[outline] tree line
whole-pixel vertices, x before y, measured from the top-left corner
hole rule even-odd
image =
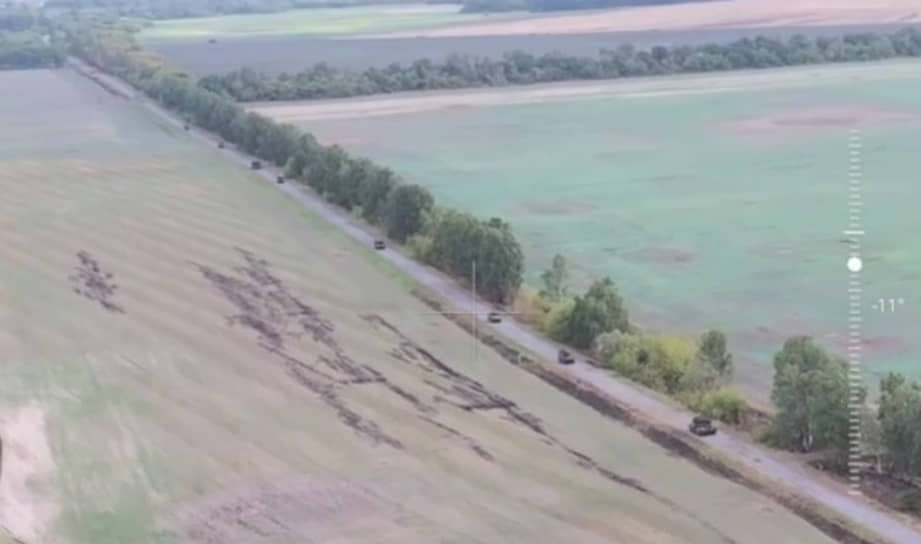
[[[418,245],[426,245],[425,260],[439,268],[466,280],[472,280],[472,260],[477,262],[477,287],[486,297],[493,301],[511,300],[523,280],[523,252],[509,225],[498,218],[483,220],[466,212],[439,207],[427,189],[406,183],[392,171],[363,158],[353,156],[337,145],[323,146],[311,135],[290,124],[282,124],[243,108],[230,100],[197,85],[187,74],[171,69],[158,57],[143,50],[135,43],[133,25],[117,21],[89,24],[77,18],[61,25],[74,53],[94,66],[123,78],[168,108],[181,114],[189,121],[217,134],[246,152],[285,169],[289,177],[308,185],[330,202],[361,217],[382,229],[390,238],[402,242],[414,238]]]
[[[22,69],[59,66],[63,63],[64,56],[61,50],[51,45],[50,38],[46,38],[48,31],[48,21],[37,12],[25,6],[9,4],[0,7],[0,70],[11,69]]]
[[[240,101],[259,101],[334,98],[405,91],[520,85],[569,80],[595,80],[631,77],[763,68],[921,56],[921,29],[906,28],[892,33],[857,33],[834,38],[795,36],[785,39],[763,37],[745,38],[726,44],[655,46],[643,50],[626,44],[612,50],[604,49],[595,57],[565,55],[557,52],[537,56],[521,51],[510,51],[495,59],[453,53],[443,63],[420,58],[407,66],[395,63],[383,68],[373,67],[360,71],[334,67],[322,62],[295,74],[268,75],[249,68],[204,77],[199,81],[203,87]]]
[[[463,0],[462,11],[467,13],[484,12],[523,11],[533,11],[537,12],[548,11],[598,9],[633,6],[670,4],[686,2],[690,0]]]
[[[730,387],[735,366],[723,332],[709,329],[695,341],[684,337],[643,331],[632,325],[614,282],[607,278],[592,282],[584,294],[577,296],[569,292],[567,263],[563,255],[556,255],[541,276],[541,290],[524,290],[516,307],[527,321],[549,336],[595,354],[600,364],[632,380],[676,398],[699,413],[733,424],[745,424],[752,412],[744,397]],[[877,474],[898,478],[921,478],[921,384],[893,372],[880,380],[880,397],[876,406],[869,403],[866,390],[852,391],[847,361],[831,355],[809,336],[798,335],[788,338],[775,355],[771,399],[776,411],[760,439],[773,447],[807,453],[818,453],[831,467],[843,473],[848,470],[853,415],[859,414],[863,456]],[[908,485],[898,498],[900,507],[921,514],[921,488]]]

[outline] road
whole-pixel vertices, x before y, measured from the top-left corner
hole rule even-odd
[[[817,478],[802,466],[785,462],[768,450],[738,437],[723,432],[705,439],[711,447],[739,463],[751,471],[776,482],[798,495],[809,498],[877,534],[893,544],[921,544],[921,533],[842,489]],[[561,368],[661,424],[685,432],[693,414],[664,402],[648,392],[607,372],[582,361]],[[474,300],[470,293],[445,275],[421,264],[396,251],[384,250],[378,255],[448,301],[460,311],[476,313],[479,321],[486,322],[485,303]],[[343,212],[292,183],[276,184],[276,178],[281,172],[274,168],[265,167],[255,173],[269,181],[278,189],[341,230],[355,240],[370,247],[375,236],[357,225]],[[555,361],[560,347],[507,316],[502,323],[489,325],[509,339],[548,361]],[[126,83],[111,76],[96,74],[113,84],[124,88],[126,96],[135,96],[134,100],[168,122],[181,127],[183,122]],[[248,168],[254,158],[228,146],[223,151],[226,157]],[[190,136],[210,146],[216,146],[217,137],[207,132],[191,128]],[[74,59],[78,67],[86,65]]]

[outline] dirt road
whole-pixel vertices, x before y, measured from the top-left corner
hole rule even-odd
[[[872,531],[894,544],[916,544],[921,542],[921,533],[842,489],[817,478],[802,467],[785,463],[776,455],[743,439],[723,433],[705,439],[712,448],[732,458],[750,470],[776,482],[799,495],[813,500]],[[684,433],[692,414],[660,400],[653,394],[582,361],[563,368],[576,377],[589,383],[648,417]],[[471,293],[443,274],[423,265],[396,251],[386,250],[379,255],[427,287],[440,294],[460,311],[478,313],[478,321],[485,323],[488,306],[471,298]],[[294,184],[276,185],[275,178],[280,173],[276,168],[266,167],[254,173],[261,176],[274,186],[357,241],[370,247],[375,237],[356,224],[345,214]],[[548,361],[555,361],[560,346],[547,340],[511,319],[506,319],[500,324],[491,326],[506,337]],[[136,101],[155,114],[180,127],[183,122],[138,92]],[[254,158],[229,147],[222,150],[226,157],[247,168]],[[209,146],[216,146],[216,136],[193,128],[188,134]],[[128,87],[123,81],[118,84]]]

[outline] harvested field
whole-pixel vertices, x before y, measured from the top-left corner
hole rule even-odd
[[[27,421],[9,439],[38,451],[43,428],[52,458],[30,466],[29,474],[47,484],[14,489],[14,499],[36,513],[28,527],[5,520],[1,529],[27,541],[70,544],[327,542],[332,538],[366,543],[490,542],[771,543],[791,540],[805,544],[834,542],[771,500],[702,470],[484,350],[472,359],[470,337],[403,290],[369,249],[356,246],[250,172],[224,161],[216,148],[197,145],[186,132],[160,125],[143,109],[66,70],[0,73],[0,86],[22,99],[0,103],[0,213],[0,421]],[[23,406],[42,416],[16,419]]]
[[[864,299],[865,369],[872,387],[876,376],[890,370],[921,378],[916,361],[921,345],[913,326],[921,316],[921,247],[910,235],[921,228],[916,210],[921,203],[914,181],[919,159],[911,145],[921,134],[921,102],[914,91],[920,82],[917,61],[891,62],[462,92],[431,93],[296,104],[256,104],[258,111],[307,127],[327,142],[338,141],[391,167],[410,180],[430,186],[440,201],[488,215],[508,216],[524,245],[528,276],[534,283],[557,251],[569,258],[577,284],[607,273],[617,280],[640,323],[695,335],[712,326],[726,330],[740,365],[739,381],[753,395],[765,401],[771,377],[770,359],[787,336],[806,333],[837,349],[847,325],[846,254],[842,230],[848,227],[848,132],[860,126],[863,140]],[[877,298],[902,297],[907,301],[899,314],[881,314],[870,307]],[[566,202],[591,202],[594,208],[575,213],[545,213]]]
[[[391,33],[387,37],[436,37],[582,33],[679,29],[733,27],[759,28],[798,25],[818,26],[823,25],[906,23],[921,23],[921,0],[812,0],[808,2],[765,2],[761,0],[717,0],[713,1],[651,6],[644,6],[582,12],[571,12],[513,21],[487,22],[465,25],[453,28]]]
[[[482,21],[486,16],[482,14],[461,14],[459,5],[443,4],[439,5],[417,4],[400,5],[372,5],[338,8],[312,8],[269,13],[236,14],[205,17],[159,20],[143,31],[142,38],[150,40],[162,40],[190,38],[211,38],[218,39],[285,34],[326,35],[354,34],[409,29],[421,29]],[[500,19],[510,17],[504,14]]]

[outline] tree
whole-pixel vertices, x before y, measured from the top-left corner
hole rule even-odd
[[[876,472],[881,474],[883,472],[882,459],[885,450],[883,442],[882,429],[877,413],[868,406],[864,404],[861,408],[860,415],[860,423],[861,445],[863,453],[871,455],[875,458]]]
[[[615,330],[626,332],[629,328],[628,314],[614,283],[609,277],[594,281],[583,296],[575,298],[573,308],[561,332],[563,336],[559,340],[569,343],[578,348],[590,348],[595,338],[601,334]]]
[[[390,193],[383,212],[383,218],[388,237],[392,238],[400,242],[404,242],[411,236],[422,231],[426,214],[431,211],[434,205],[434,199],[428,190],[418,185],[412,184],[410,185],[400,185]]]
[[[389,193],[398,185],[398,181],[393,171],[387,168],[374,167],[369,174],[361,180],[358,190],[358,199],[361,206],[363,218],[372,223],[379,223],[384,215]]]
[[[553,258],[551,268],[542,272],[541,279],[544,286],[539,295],[553,302],[556,302],[566,295],[567,290],[566,281],[568,277],[568,272],[566,260],[562,255],[556,254]]]
[[[796,336],[788,339],[774,358],[775,369],[772,396],[777,412],[774,422],[774,435],[783,447],[795,447],[805,452],[814,450],[829,450],[834,461],[841,461],[847,450],[849,414],[848,406],[849,388],[846,363],[839,359],[833,359],[808,336]]]
[[[709,330],[702,335],[700,340],[696,358],[710,365],[716,372],[719,377],[724,381],[729,381],[733,374],[734,369],[732,355],[728,352],[725,334],[718,330]]]
[[[914,476],[921,475],[921,413],[921,385],[915,382],[908,382],[902,375],[890,374],[881,381],[881,392],[879,412],[882,440],[891,458],[895,471]]]

